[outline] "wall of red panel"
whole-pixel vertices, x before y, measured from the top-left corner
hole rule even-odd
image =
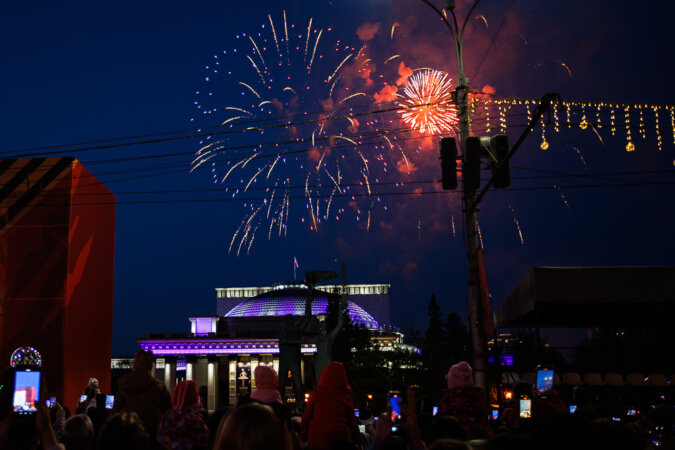
[[[4,217],[0,231],[0,366],[8,365],[10,353],[19,346],[28,345],[38,348],[43,358],[43,371],[50,395],[74,411],[77,402],[90,377],[96,377],[103,392],[110,392],[115,222],[115,196],[76,160],[72,160],[54,177],[54,167],[62,158],[48,158],[32,170],[26,170],[26,160],[17,160],[0,175],[0,216]],[[17,184],[16,177],[28,174],[26,179]],[[3,186],[14,186],[13,192],[2,191]],[[41,182],[38,196],[34,185]]]

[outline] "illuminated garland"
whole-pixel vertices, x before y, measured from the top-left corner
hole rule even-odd
[[[616,115],[616,110],[623,111],[626,143],[625,149],[628,153],[636,150],[634,135],[638,134],[643,139],[647,139],[647,116],[651,111],[656,137],[657,147],[659,151],[663,150],[662,119],[665,114],[670,115],[670,128],[673,135],[673,141],[675,145],[675,105],[660,105],[593,102],[563,101],[552,103],[548,117],[553,117],[548,124],[544,116],[540,119],[541,133],[541,140],[540,149],[545,150],[549,149],[550,144],[546,137],[546,128],[551,127],[556,133],[560,132],[562,117],[566,123],[566,128],[592,129],[602,142],[599,130],[605,127],[602,116],[607,114],[611,135],[616,135],[618,126]],[[529,123],[532,117],[532,109],[540,104],[540,99],[518,98],[499,98],[481,93],[474,93],[470,98],[470,109],[474,115],[471,119],[472,133],[478,124],[482,125],[482,132],[489,134],[492,128],[490,115],[497,115],[499,119],[499,130],[504,134],[509,117],[525,115]],[[522,114],[514,113],[506,114],[520,107],[525,108]]]

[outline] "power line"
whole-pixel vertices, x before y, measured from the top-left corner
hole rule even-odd
[[[483,56],[476,71],[473,76],[474,80],[477,77],[484,62],[487,56],[491,49],[494,44],[497,37],[504,24],[507,17],[512,8],[515,3],[515,0],[513,0],[503,16],[501,21],[495,33],[492,38],[490,43]]]
[[[227,198],[152,200],[137,200],[121,201],[74,203],[68,202],[69,205],[78,206],[111,205],[156,204],[189,203],[230,202],[247,202],[268,200],[268,197],[229,197]],[[675,181],[659,181],[655,182],[635,182],[604,184],[597,184],[537,187],[524,187],[503,189],[495,192],[522,191],[548,191],[556,189],[592,189],[622,187],[672,186],[675,186]],[[430,191],[408,192],[374,192],[369,194],[365,193],[336,194],[334,195],[322,194],[312,195],[311,199],[332,198],[365,198],[399,196],[444,195],[458,195],[462,193],[461,189],[456,191]],[[288,195],[283,197],[292,200],[307,199],[306,195]],[[59,203],[40,203],[35,206],[57,206],[62,205]],[[110,194],[98,194],[102,197]]]
[[[666,173],[675,174],[675,170],[656,170],[628,171],[593,173],[571,173],[517,166],[513,166],[512,169],[544,173],[548,175],[532,176],[514,176],[511,180],[529,180],[565,178],[586,178],[607,181],[654,183],[649,180],[630,180],[611,178],[606,176],[619,175],[637,175],[660,174]],[[112,194],[117,195],[146,195],[207,192],[217,193],[230,192],[236,187],[228,186],[229,187],[182,189],[165,189],[138,191],[119,191]],[[276,186],[272,185],[254,186],[248,187],[248,191],[268,190],[274,188],[286,190],[304,189],[308,188],[315,189],[332,189],[337,187],[333,184],[319,185],[315,184],[301,185],[284,185]],[[370,186],[399,186],[440,183],[440,180],[410,180],[406,181],[371,181]],[[94,196],[107,195],[94,192],[79,192],[63,194],[55,194],[55,192],[70,191],[72,188],[56,188],[49,191],[49,195]],[[339,188],[363,187],[363,183],[347,183],[340,184]],[[9,195],[8,198],[19,196],[23,194]]]

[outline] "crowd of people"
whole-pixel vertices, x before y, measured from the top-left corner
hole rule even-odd
[[[516,404],[509,404],[498,413],[498,419],[490,420],[486,393],[474,385],[471,365],[465,362],[453,365],[446,376],[447,388],[435,415],[419,412],[414,390],[409,389],[400,403],[377,412],[362,407],[356,415],[346,370],[341,363],[331,362],[321,372],[318,387],[312,391],[301,415],[295,415],[283,401],[278,389],[279,379],[273,368],[262,365],[254,370],[256,389],[249,397],[240,398],[236,407],[225,407],[209,414],[202,407],[196,382],[189,380],[178,382],[171,395],[164,384],[152,376],[153,354],[140,350],[135,356],[132,372],[120,378],[112,409],[107,409],[94,399],[101,395],[97,379],[92,378],[85,390],[84,396],[73,416],[57,404],[49,408],[41,401],[34,416],[30,418],[13,416],[6,386],[11,386],[11,378],[6,371],[0,391],[0,449],[89,450],[121,449],[126,450],[185,449],[242,450],[365,450],[420,450],[469,449],[506,450],[608,449],[617,450],[674,449],[673,430],[674,414],[672,405],[663,404],[639,413],[631,421],[616,421],[606,417],[589,402],[580,406],[572,413],[554,389],[542,395],[528,386],[520,385],[517,390],[531,394],[531,413],[524,417]]]

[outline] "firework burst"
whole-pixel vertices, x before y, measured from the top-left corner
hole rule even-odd
[[[406,124],[424,134],[438,134],[449,133],[454,134],[458,121],[456,108],[452,101],[451,94],[452,83],[447,73],[441,71],[425,69],[415,73],[407,79],[407,84],[399,98],[399,105],[405,109],[400,110],[401,117]]]
[[[222,128],[240,130],[230,136],[216,133],[201,140],[191,169],[210,167],[214,183],[222,184],[232,196],[241,199],[244,206],[244,217],[230,240],[229,251],[233,253],[249,252],[257,232],[264,232],[267,238],[287,235],[292,199],[305,198],[301,222],[315,232],[321,223],[330,219],[340,221],[345,214],[353,212],[356,220],[370,224],[370,210],[374,200],[365,199],[366,208],[362,211],[354,198],[371,195],[370,180],[372,169],[368,167],[368,158],[358,149],[365,138],[358,130],[360,122],[352,116],[351,103],[366,95],[345,86],[341,73],[357,52],[355,48],[330,39],[331,28],[319,28],[311,18],[301,27],[287,21],[284,12],[280,17],[269,16],[257,33],[236,35],[242,45],[214,56],[214,61],[207,67],[206,86],[198,91],[195,106],[198,113],[212,120],[215,115]],[[333,201],[339,197],[350,198],[350,206],[345,208]],[[352,150],[359,157],[346,159],[344,154]],[[361,180],[350,185],[344,180]]]

